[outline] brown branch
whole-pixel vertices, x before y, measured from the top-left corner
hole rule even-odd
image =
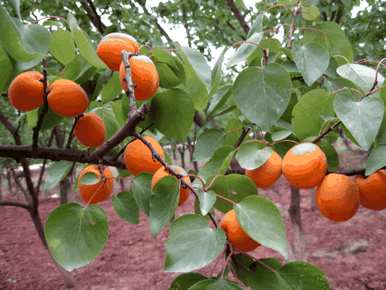
[[[119,144],[127,137],[131,135],[135,132],[136,127],[140,121],[144,120],[146,114],[148,110],[148,105],[144,105],[136,110],[133,115],[132,115],[124,126],[119,130],[108,140],[103,144],[95,151],[90,155],[90,159],[97,159],[103,157],[107,153],[113,148]]]
[[[101,20],[101,18],[98,14],[94,5],[91,0],[80,0],[82,6],[84,10],[85,10],[88,17],[91,21],[100,34],[103,34],[106,28],[106,27]]]
[[[32,136],[33,141],[32,145],[35,149],[38,145],[38,143],[39,133],[43,124],[45,115],[47,114],[48,110],[48,83],[46,65],[46,59],[44,59],[43,62],[43,79],[41,80],[43,84],[43,98],[44,102],[43,106],[40,111],[37,123],[35,127],[33,129],[33,138]]]
[[[251,129],[250,127],[244,127],[242,130],[242,132],[240,136],[234,145],[235,148],[239,147],[242,143],[245,138],[248,134]]]
[[[40,172],[37,185],[36,188],[36,192],[38,196],[40,192],[41,183],[42,185],[43,178],[45,171],[47,160],[48,159],[44,159]],[[51,133],[47,146],[50,147],[51,147],[54,137],[56,128],[52,129]]]
[[[293,8],[292,13],[292,18],[289,30],[288,37],[287,47],[290,48],[292,48],[293,35],[296,27],[296,17],[299,15],[300,11],[300,5],[298,1],[298,4]]]
[[[101,164],[109,166],[113,166],[124,169],[125,168],[123,163],[118,161],[114,161],[110,156],[105,157],[93,156],[90,152],[71,149],[56,148],[46,147],[39,147],[34,150],[31,145],[20,145],[16,146],[12,144],[2,144],[0,147],[0,157],[9,157],[18,160],[25,158],[42,159],[48,159],[54,161],[58,161],[62,160],[83,163],[97,164]]]
[[[293,230],[294,239],[292,245],[293,258],[296,260],[300,260],[304,259],[305,255],[305,243],[302,226],[301,219],[301,207],[300,209],[301,199],[299,189],[291,186],[291,201],[290,206],[288,210]]]
[[[69,149],[70,147],[71,149],[71,144],[74,138],[74,132],[76,125],[81,117],[82,117],[83,114],[76,116],[75,118],[71,129],[67,140],[66,145],[65,147]]]
[[[341,121],[339,121],[335,123],[328,127],[328,128],[312,141],[312,143],[318,143],[327,135],[333,130],[338,127],[341,123]]]
[[[0,206],[10,206],[23,208],[27,210],[30,210],[30,206],[27,204],[22,203],[13,201],[0,201]]]
[[[236,5],[234,1],[235,0],[227,0],[227,2],[228,6],[240,24],[242,28],[246,34],[248,33],[250,29],[248,24],[246,22],[240,11]]]

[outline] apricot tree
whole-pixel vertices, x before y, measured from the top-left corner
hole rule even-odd
[[[118,215],[128,223],[138,224],[140,212],[148,218],[152,235],[157,236],[164,227],[170,227],[166,247],[165,271],[183,273],[176,278],[169,289],[240,289],[245,286],[254,289],[329,289],[328,281],[320,269],[304,261],[295,261],[303,255],[296,241],[289,247],[282,213],[274,203],[258,191],[272,186],[283,173],[291,187],[291,204],[289,209],[294,226],[300,227],[299,189],[317,187],[316,200],[322,215],[336,222],[346,221],[355,214],[360,204],[372,210],[385,210],[386,175],[382,169],[385,165],[384,79],[382,75],[385,59],[355,62],[353,48],[345,33],[336,22],[318,18],[326,12],[307,1],[287,1],[267,7],[267,14],[272,9],[281,9],[289,15],[289,23],[265,23],[264,13],[255,15],[252,23],[246,23],[233,1],[227,1],[232,13],[246,34],[246,39],[235,44],[236,50],[228,52],[225,47],[212,69],[198,50],[174,43],[168,34],[168,45],[144,45],[128,34],[114,31],[99,38],[97,48],[71,13],[67,17],[49,16],[36,23],[24,23],[20,17],[14,19],[4,7],[0,7],[0,58],[2,66],[0,88],[6,98],[7,113],[0,113],[0,121],[12,136],[14,141],[0,145],[0,156],[21,166],[25,183],[17,182],[26,201],[0,200],[0,206],[19,206],[29,212],[40,237],[69,286],[73,283],[68,271],[88,265],[102,252],[108,238],[108,218],[98,203],[104,201],[111,202]],[[48,182],[51,187],[80,170],[75,187],[83,202],[63,203],[51,212],[44,227],[39,214],[39,193],[46,165],[49,161]],[[348,139],[369,153],[365,169],[353,172],[338,168],[338,155],[333,144],[339,138]],[[176,166],[165,148],[176,142],[190,148],[194,165],[191,169]],[[196,272],[222,255],[225,261],[222,271],[213,277],[206,277]],[[269,257],[257,259],[247,253],[259,247],[267,247],[277,252],[281,259]],[[176,208],[191,196],[196,201],[191,213],[175,216]],[[43,160],[38,182],[33,181],[29,160]],[[112,197],[114,182],[130,178],[131,186]],[[59,128],[66,132],[67,140],[55,148],[52,141]],[[285,30],[285,37],[277,39],[276,31],[279,27]],[[101,34],[105,32],[104,25],[94,23]],[[15,0],[15,12],[20,11]]]

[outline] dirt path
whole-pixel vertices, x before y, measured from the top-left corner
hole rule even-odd
[[[302,192],[302,217],[307,245],[308,260],[322,268],[326,273],[334,290],[386,290],[386,252],[385,212],[373,212],[363,209],[349,222],[337,224],[328,221],[320,216],[317,210],[310,210],[310,192]],[[130,225],[118,218],[109,203],[105,202],[103,206],[109,216],[110,238],[102,254],[91,264],[73,273],[79,289],[95,289],[162,290],[167,289],[176,274],[163,272],[164,249],[163,244],[167,236],[165,231],[155,240],[151,238],[147,221],[142,216],[140,225]],[[63,283],[36,235],[26,210],[11,208],[0,208],[0,289],[63,289]],[[269,192],[265,193],[281,206],[283,213],[288,221],[287,211],[289,198],[289,191],[282,182],[275,188],[280,194]],[[58,200],[46,200],[41,203],[41,210],[43,218],[58,204]],[[273,252],[260,248],[253,253],[257,257],[266,257]],[[216,273],[220,265],[210,265],[204,270],[206,274]],[[192,201],[181,209],[178,213],[192,211]]]

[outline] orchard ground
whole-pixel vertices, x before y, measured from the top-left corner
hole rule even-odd
[[[302,200],[301,207],[304,236],[306,243],[307,260],[320,267],[326,274],[333,290],[386,290],[386,273],[381,270],[386,268],[386,253],[383,249],[386,232],[384,225],[385,211],[378,212],[362,209],[348,222],[337,224],[322,217],[317,209],[312,209],[311,191],[302,191]],[[123,289],[134,290],[138,289],[161,290],[167,289],[177,273],[163,273],[164,252],[163,246],[168,234],[165,229],[155,240],[151,238],[148,221],[142,216],[139,225],[131,225],[119,218],[112,208],[111,201],[101,203],[108,216],[110,228],[110,238],[103,252],[88,266],[73,272],[79,289]],[[0,210],[0,289],[63,289],[63,283],[36,234],[26,210],[5,207]],[[273,189],[260,193],[269,197],[278,204],[285,218],[289,230],[289,221],[288,210],[290,193],[286,180],[282,177]],[[362,161],[361,154],[355,154],[347,151],[340,155],[341,166],[358,167]],[[56,199],[44,199],[41,204],[41,211],[44,221],[47,216],[60,202]],[[224,257],[220,257],[202,271],[207,275],[216,275],[221,269]],[[274,252],[261,247],[251,253],[256,257],[276,256]],[[193,197],[191,196],[188,202],[177,210],[177,215],[193,211]],[[80,199],[75,192],[70,199]],[[292,240],[292,233],[289,231],[289,239]],[[121,189],[118,184],[115,191]]]

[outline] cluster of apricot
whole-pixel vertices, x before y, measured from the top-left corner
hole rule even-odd
[[[246,175],[250,177],[259,188],[267,188],[273,185],[283,173],[290,185],[300,189],[308,189],[317,186],[316,201],[321,214],[332,221],[339,222],[347,221],[354,216],[360,205],[371,210],[381,210],[386,209],[386,171],[380,170],[372,174],[366,178],[362,176],[356,176],[352,179],[344,174],[333,173],[327,174],[327,159],[323,151],[316,145],[312,143],[301,143],[291,148],[285,155],[283,159],[274,151],[270,157],[261,167],[251,170],[246,170]],[[227,233],[228,239],[233,246],[241,251],[252,251],[260,245],[251,239],[242,229],[237,220],[234,210],[230,210],[223,218],[221,226]]]
[[[86,112],[89,104],[89,99],[84,89],[78,84],[71,80],[63,79],[56,79],[50,85],[42,73],[35,71],[26,71],[16,76],[9,86],[8,97],[11,105],[20,111],[25,112],[37,109],[44,104],[46,97],[49,108],[55,113],[62,117],[78,117],[74,130],[74,135],[81,144],[87,147],[96,148],[104,143],[106,136],[106,129],[103,119],[93,112]],[[97,48],[97,54],[106,65],[113,71],[119,71],[120,82],[123,90],[127,91],[126,72],[128,68],[122,61],[121,55],[124,50],[130,53],[129,62],[131,77],[134,84],[134,95],[137,100],[145,100],[154,96],[159,86],[159,76],[154,64],[147,56],[139,55],[139,46],[137,42],[132,36],[121,33],[112,33],[102,38]],[[95,184],[79,184],[80,195],[86,203],[95,203],[106,199],[111,195],[113,187],[113,179],[110,169],[91,165],[86,167],[80,172],[78,181],[87,173],[94,173],[100,181]]]

